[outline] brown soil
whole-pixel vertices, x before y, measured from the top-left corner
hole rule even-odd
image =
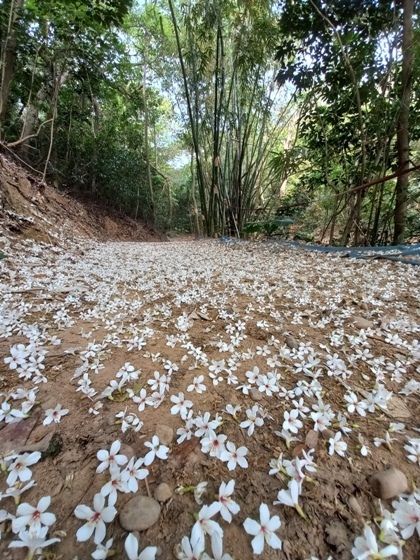
[[[165,237],[151,228],[115,211],[107,210],[93,204],[84,204],[48,185],[43,184],[39,178],[31,175],[4,154],[0,153],[0,219],[4,228],[25,238],[57,245],[65,238],[74,241],[81,237],[100,240],[127,241],[163,241]]]
[[[279,490],[287,487],[287,478],[268,475],[270,460],[282,453],[291,460],[301,444],[293,441],[290,450],[274,432],[281,429],[284,411],[293,408],[290,398],[276,394],[258,403],[269,416],[251,438],[225,410],[226,404],[241,405],[240,420],[245,420],[245,411],[256,403],[225,381],[213,387],[207,366],[191,369],[195,362],[179,341],[174,348],[167,345],[167,336],[183,334],[175,327],[181,314],[194,315],[185,337],[207,354],[208,362],[230,358],[232,353],[217,349],[217,341],[231,342],[226,327],[240,320],[246,322],[246,337],[235,350],[242,353],[277,340],[270,350],[279,353],[288,334],[299,342],[310,343],[321,358],[323,399],[336,412],[346,412],[344,397],[347,385],[360,396],[374,387],[374,377],[368,364],[360,360],[350,368],[354,374],[344,381],[327,375],[325,346],[345,360],[355,352],[346,335],[359,335],[351,320],[361,316],[375,324],[368,346],[375,358],[408,360],[405,348],[385,342],[390,318],[400,321],[392,330],[410,344],[420,329],[420,270],[396,263],[345,261],[295,250],[249,243],[225,246],[215,241],[185,241],[170,243],[100,243],[89,237],[94,230],[89,217],[72,220],[72,213],[82,212],[80,205],[66,198],[68,221],[61,229],[59,212],[64,199],[49,188],[43,195],[31,193],[32,185],[22,186],[22,178],[8,179],[4,197],[7,205],[15,191],[14,210],[21,212],[31,199],[37,228],[51,239],[26,240],[27,233],[11,235],[8,221],[4,222],[1,240],[7,258],[0,261],[0,289],[4,299],[2,313],[14,328],[9,336],[0,336],[0,390],[5,395],[17,387],[32,388],[31,381],[24,382],[3,362],[13,344],[28,344],[27,336],[19,332],[19,325],[35,325],[47,335],[44,374],[49,382],[38,385],[37,405],[20,425],[0,425],[0,441],[35,449],[49,435],[55,434],[49,455],[31,468],[37,485],[22,496],[22,501],[35,505],[41,496],[50,495],[57,520],[49,533],[62,539],[45,558],[69,560],[90,558],[94,544],[76,542],[75,533],[83,523],[72,513],[78,504],[92,505],[94,496],[108,480],[107,474],[96,475],[97,453],[119,439],[139,457],[146,453],[144,445],[156,432],[158,423],[176,430],[184,425],[179,415],[172,415],[170,397],[182,391],[194,402],[193,413],[221,414],[224,424],[217,430],[238,446],[247,446],[249,469],[228,470],[225,463],[202,452],[198,437],[177,445],[175,434],[167,461],[156,459],[149,468],[148,487],[140,481],[140,494],[152,493],[164,481],[173,489],[209,482],[203,502],[210,504],[222,481],[236,480],[234,499],[242,508],[229,525],[217,516],[224,532],[224,550],[238,560],[255,558],[242,522],[248,517],[257,518],[259,505],[266,502],[272,515],[279,515],[283,524],[277,533],[284,543],[282,552],[265,547],[261,559],[305,560],[312,557],[350,560],[353,541],[379,513],[379,501],[372,495],[367,479],[375,472],[393,464],[405,472],[412,485],[420,486],[419,466],[407,460],[405,436],[418,437],[419,396],[396,396],[409,379],[420,381],[418,360],[410,358],[402,385],[385,378],[386,389],[395,393],[388,411],[379,409],[363,418],[356,414],[347,414],[353,431],[346,439],[348,446],[346,458],[328,455],[329,444],[320,437],[315,454],[317,470],[305,484],[300,503],[309,521],[304,521],[292,507],[273,505]],[[82,362],[80,353],[92,342],[105,342],[99,373],[88,373],[99,396],[127,360],[142,372],[138,381],[128,385],[136,391],[143,387],[151,394],[148,382],[156,371],[164,373],[163,358],[179,365],[161,406],[139,412],[124,388],[113,400],[104,399],[99,415],[88,414],[92,402],[77,391],[79,379],[72,378]],[[173,548],[190,532],[199,508],[191,494],[174,493],[154,526],[140,534],[140,547],[159,546],[159,558],[173,559]],[[283,358],[278,369],[282,376],[280,384],[290,391],[307,376],[295,372],[293,359]],[[382,437],[391,422],[404,422],[406,435],[397,434],[392,449],[372,445],[374,436]],[[262,373],[269,371],[265,356],[240,357],[236,375],[242,385],[246,372],[257,365]],[[122,432],[115,415],[127,408],[145,424],[140,432]],[[126,535],[117,518],[107,526],[107,539],[113,537],[118,558],[125,558],[124,545]],[[44,411],[60,403],[71,412],[58,424],[43,426]],[[24,556],[20,549],[7,549],[14,536],[7,529],[0,542],[0,558],[21,560]],[[413,536],[404,547],[404,559],[413,560],[420,556],[419,540]],[[187,393],[187,386],[202,373],[207,390],[203,394]],[[146,331],[146,347],[129,351],[127,340]],[[38,219],[46,199],[50,207],[44,215],[53,225],[43,229]],[[60,325],[53,315],[66,308],[72,324]],[[308,416],[298,435],[302,443],[313,424]],[[340,347],[331,347],[331,333],[341,333],[345,342]],[[119,494],[116,506],[119,511],[134,494]],[[360,454],[359,433],[371,450],[366,457]],[[0,507],[15,512],[13,500],[2,500]],[[362,513],[357,515],[348,504],[355,497]],[[71,223],[75,241],[62,236]],[[311,408],[318,400],[304,395],[305,405]],[[56,334],[62,343],[53,346],[49,339]],[[5,476],[0,476],[0,492],[6,490]],[[11,164],[0,159],[9,176]],[[381,504],[392,511],[390,501]],[[315,325],[325,318],[325,327]]]

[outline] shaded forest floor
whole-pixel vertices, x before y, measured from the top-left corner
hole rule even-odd
[[[49,510],[57,517],[48,534],[62,540],[49,548],[46,558],[89,559],[96,548],[92,540],[77,543],[76,533],[85,522],[73,514],[79,503],[92,507],[93,499],[111,479],[108,470],[98,474],[98,452],[119,441],[126,459],[144,457],[151,449],[145,446],[156,434],[168,448],[167,459],[154,458],[136,494],[124,492],[124,483],[115,495],[118,514],[107,526],[106,540],[112,538],[117,558],[126,558],[124,543],[128,533],[121,524],[127,503],[136,495],[154,496],[160,484],[166,483],[158,517],[148,529],[135,532],[141,547],[156,546],[158,558],[171,559],[184,536],[189,536],[201,507],[188,488],[207,483],[201,502],[210,505],[217,499],[221,482],[236,481],[232,498],[241,507],[229,524],[217,513],[213,518],[223,531],[223,550],[237,560],[253,559],[252,538],[242,527],[246,518],[257,519],[261,502],[281,519],[282,552],[266,545],[260,559],[351,559],[354,539],[363,534],[365,523],[374,528],[385,510],[393,511],[392,500],[377,500],[367,479],[378,471],[394,466],[406,473],[410,500],[418,500],[420,449],[413,461],[405,446],[419,446],[420,332],[420,270],[403,264],[380,261],[353,261],[260,243],[240,243],[225,246],[216,241],[182,240],[170,243],[104,242],[89,236],[89,214],[70,235],[59,215],[39,231],[46,238],[8,227],[13,216],[3,213],[0,252],[6,256],[0,262],[0,402],[28,416],[14,423],[5,405],[0,430],[0,456],[40,451],[42,458],[30,467],[35,485],[24,492],[20,501],[36,505],[43,496],[51,496]],[[292,507],[272,503],[293,478],[301,483],[299,502],[307,521]],[[7,548],[16,538],[7,519],[1,523],[0,557],[18,559],[26,557],[20,548]],[[231,471],[217,447],[232,449],[227,442],[246,449],[247,468],[237,464]],[[17,514],[13,499],[7,496],[8,473],[0,475],[2,517]],[[403,546],[405,560],[419,558],[419,542],[417,533]],[[57,423],[44,424],[46,412],[60,404],[69,412]],[[343,456],[331,453],[330,439],[337,435],[348,444]],[[287,422],[287,413],[299,409],[296,434]],[[388,433],[392,443],[374,445]],[[191,405],[177,405],[181,392]],[[45,194],[38,194],[38,208],[45,204]],[[206,537],[206,551],[211,555],[210,537]],[[136,518],[122,524],[139,523]]]

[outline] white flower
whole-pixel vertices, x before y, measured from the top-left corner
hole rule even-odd
[[[76,534],[77,541],[82,542],[87,541],[95,530],[94,543],[99,545],[104,539],[106,535],[106,528],[105,523],[109,523],[113,521],[118,511],[112,506],[105,507],[105,498],[100,493],[95,494],[93,503],[95,512],[89,507],[85,505],[78,505],[73,512],[78,519],[87,520],[86,524],[79,528]]]
[[[355,412],[356,411],[362,416],[366,416],[366,412],[365,411],[367,407],[365,402],[364,401],[360,401],[354,392],[349,392],[349,394],[345,394],[344,396],[345,400],[349,403],[347,407],[347,410],[351,413]]]
[[[35,553],[41,554],[42,549],[47,547],[57,542],[58,542],[62,539],[56,538],[45,540],[48,532],[48,526],[41,528],[38,535],[30,531],[22,531],[18,534],[20,541],[13,541],[9,544],[9,548],[21,548],[26,547],[29,549],[29,553],[28,557],[31,558],[33,557]]]
[[[255,365],[252,371],[248,371],[246,372],[246,376],[248,379],[248,383],[253,384],[255,384],[258,378],[259,374],[259,368],[256,366]]]
[[[206,391],[206,387],[203,383],[204,377],[204,375],[200,375],[199,377],[195,377],[192,384],[187,387],[187,391],[190,392],[195,390],[199,395],[205,391]]]
[[[200,556],[204,550],[202,546],[202,542],[200,540],[195,543],[193,547],[191,543],[190,544],[190,539],[186,536],[184,536],[181,542],[180,549],[176,556],[178,560],[199,560],[197,559],[203,560]]]
[[[294,400],[292,400],[292,402],[295,406],[298,413],[302,418],[306,418],[307,413],[309,413],[310,409],[304,405],[304,400],[302,397],[298,400],[300,401]]]
[[[19,504],[21,494],[36,485],[35,481],[31,480],[28,484],[24,485],[22,483],[18,483],[13,486],[7,487],[5,494],[0,493],[0,500],[7,497],[13,497],[16,505]]]
[[[299,429],[304,425],[298,417],[299,415],[299,410],[293,410],[289,413],[288,411],[284,411],[284,416],[283,429],[291,432],[297,434]]]
[[[101,489],[100,492],[103,497],[108,497],[108,506],[114,506],[118,497],[117,490],[123,493],[127,493],[128,489],[126,484],[124,480],[122,480],[122,474],[119,468],[111,471],[111,480],[106,483]]]
[[[203,436],[207,438],[210,432],[216,430],[220,423],[218,419],[210,420],[211,417],[209,412],[205,412],[203,416],[197,416],[194,421],[195,424],[198,429],[196,430],[194,435],[199,438]]]
[[[233,442],[228,441],[226,444],[226,449],[222,451],[219,458],[224,462],[228,462],[227,466],[229,470],[234,470],[238,464],[243,468],[248,468],[248,462],[245,457],[249,450],[244,446],[242,446],[237,449]]]
[[[334,437],[329,439],[330,448],[329,449],[329,454],[332,455],[336,452],[339,455],[343,457],[345,456],[345,452],[347,449],[347,445],[344,441],[340,441],[342,436],[342,432],[337,432]]]
[[[112,555],[111,547],[113,543],[113,538],[112,538],[107,541],[105,545],[101,544],[98,544],[96,550],[92,553],[92,557],[96,560],[105,560],[110,556]]]
[[[7,484],[12,487],[16,482],[19,477],[20,482],[25,482],[29,480],[32,476],[32,472],[28,467],[36,463],[40,460],[41,456],[41,452],[34,452],[30,454],[26,453],[18,456],[12,464],[8,467],[9,474],[7,478]]]
[[[208,437],[202,439],[201,441],[202,449],[201,449],[203,453],[209,453],[211,456],[220,458],[223,451],[225,451],[225,446],[224,442],[225,442],[228,436],[222,434],[218,435],[212,430],[210,430]]]
[[[16,409],[12,409],[10,404],[7,402],[3,402],[0,409],[0,422],[4,420],[7,423],[14,423],[18,422],[25,417],[25,413],[21,411]]]
[[[408,459],[413,462],[418,464],[420,467],[420,439],[418,438],[407,438],[410,445],[406,445],[405,444],[404,449],[409,452]]]
[[[190,415],[189,415],[185,421],[185,426],[177,429],[177,433],[180,437],[177,439],[177,443],[180,444],[185,440],[190,440],[192,436],[193,432],[192,431],[194,424],[194,422]],[[192,414],[192,410],[188,411]]]
[[[155,560],[157,551],[157,547],[147,547],[138,555],[138,542],[136,537],[130,532],[125,542],[125,549],[129,560]]]
[[[314,427],[312,428],[316,431],[322,431],[332,424],[328,416],[322,412],[311,412],[311,417],[314,422]]]
[[[141,422],[135,413],[131,412],[127,413],[128,407],[126,407],[125,410],[120,412],[115,415],[115,417],[121,419],[121,429],[124,434],[128,429],[132,429],[136,432],[140,431],[143,426],[143,422]]]
[[[275,434],[285,440],[287,448],[289,449],[290,447],[290,443],[294,441],[300,441],[299,438],[294,437],[289,431],[282,429],[282,431],[281,432],[277,431],[274,432]]]
[[[53,409],[47,409],[45,412],[46,417],[43,422],[44,425],[47,425],[54,421],[55,423],[59,423],[61,419],[61,417],[67,414],[68,414],[69,410],[67,409],[62,409],[62,405],[61,404],[57,404],[57,406]]]
[[[223,554],[223,540],[218,532],[214,532],[211,537],[212,553],[214,558],[212,559],[205,551],[200,560],[234,560],[228,553]]]
[[[416,530],[419,537],[420,535],[420,505],[413,499],[405,500],[401,498],[397,501],[391,502],[395,510],[395,520],[400,527],[403,539],[407,539],[412,536]]]
[[[191,543],[194,548],[197,543],[200,543],[201,549],[204,550],[205,544],[205,535],[209,533],[210,537],[214,532],[218,532],[222,538],[223,536],[223,530],[217,522],[211,519],[214,515],[220,511],[221,507],[220,502],[213,502],[210,506],[204,505],[198,514],[197,520],[192,529],[191,536]]]
[[[56,522],[56,516],[52,513],[45,512],[50,505],[51,499],[50,495],[40,499],[36,508],[27,503],[20,504],[17,509],[16,514],[17,517],[12,521],[12,529],[14,533],[19,533],[24,529],[27,524],[29,527],[29,531],[35,535],[39,536],[42,526],[49,526]]]
[[[144,458],[139,458],[136,462],[133,456],[121,474],[121,478],[127,484],[127,489],[131,492],[138,492],[138,480],[142,480],[146,478],[149,473],[148,469],[144,469],[140,468],[144,463]]]
[[[283,453],[281,453],[277,459],[271,459],[269,465],[271,468],[269,472],[269,475],[275,475],[279,473],[286,473],[283,463]]]
[[[354,547],[352,550],[353,560],[363,560],[374,559],[379,560],[393,556],[398,554],[398,547],[394,545],[389,545],[381,550],[379,551],[376,538],[373,532],[369,526],[365,526],[363,537],[357,537],[354,542]]]
[[[405,429],[405,425],[402,423],[396,423],[390,422],[389,429],[387,430],[391,433],[394,433],[392,432],[403,434]]]
[[[263,419],[260,417],[258,417],[259,409],[259,405],[255,405],[250,409],[246,409],[247,418],[249,418],[245,421],[241,422],[240,427],[243,428],[248,428],[247,432],[250,437],[253,434],[255,426],[261,427],[264,423]]]
[[[151,449],[144,458],[144,465],[149,466],[154,460],[156,456],[161,459],[165,460],[168,458],[167,454],[169,450],[168,446],[161,445],[158,436],[154,435],[152,438],[152,442],[145,442],[145,446]]]
[[[146,390],[144,388],[140,389],[139,394],[138,396],[130,393],[131,390],[128,390],[129,393],[134,403],[138,404],[138,411],[140,412],[144,411],[147,399],[147,394]]]
[[[392,442],[397,440],[396,438],[392,438],[389,431],[385,431],[385,439],[377,437],[374,438],[374,444],[377,448],[383,444],[388,445],[386,446],[390,447]]]
[[[259,375],[257,379],[256,383],[260,392],[265,392],[268,397],[272,396],[273,392],[278,392],[279,390],[277,383],[277,376],[270,372],[266,375]]]
[[[193,405],[192,401],[186,400],[183,392],[180,392],[178,396],[172,395],[170,398],[171,402],[175,403],[171,410],[171,414],[175,415],[179,413],[184,420],[188,413],[188,409],[192,407]]]
[[[98,460],[102,462],[97,468],[95,472],[99,474],[103,472],[108,468],[112,472],[118,469],[120,465],[126,464],[128,460],[126,456],[118,453],[121,447],[121,443],[118,439],[112,443],[109,453],[107,450],[102,450],[98,451],[97,456]]]
[[[234,417],[237,421],[237,413],[241,410],[241,406],[240,405],[234,406],[230,404],[228,404],[227,406],[226,404],[225,412],[229,414]]]
[[[198,484],[194,489],[194,497],[197,504],[200,505],[203,503],[201,499],[202,495],[207,491],[207,487],[206,489],[208,483],[203,481]]]
[[[220,513],[223,519],[229,523],[232,521],[232,514],[236,514],[240,511],[240,507],[237,503],[232,500],[231,495],[233,494],[235,482],[234,480],[230,480],[227,484],[222,482],[219,488],[219,501],[221,505]]]
[[[24,364],[25,360],[29,353],[23,344],[19,344],[11,347],[10,351],[11,357],[4,358],[4,362],[9,365],[9,369],[15,369],[19,366]]]
[[[125,382],[123,383],[132,381],[134,380],[138,380],[140,371],[139,370],[135,370],[134,366],[128,362],[127,361],[118,372],[116,375],[117,378],[121,377],[124,381]]]
[[[282,549],[282,543],[275,533],[276,530],[280,528],[281,522],[278,516],[274,516],[270,519],[269,507],[265,504],[261,504],[259,509],[260,513],[260,523],[254,520],[247,518],[243,524],[245,531],[249,534],[254,536],[254,538],[251,542],[254,554],[260,555],[263,551],[265,542],[273,549]]]

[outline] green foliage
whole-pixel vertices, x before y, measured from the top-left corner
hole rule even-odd
[[[279,84],[292,84],[296,98],[300,101],[302,110],[299,122],[298,139],[295,149],[302,149],[303,157],[290,161],[287,150],[280,152],[271,162],[276,172],[288,166],[294,173],[299,172],[298,190],[308,195],[317,205],[307,205],[306,217],[324,224],[323,231],[330,227],[332,243],[335,230],[342,229],[341,243],[347,243],[353,230],[354,242],[377,243],[379,235],[389,229],[392,204],[392,183],[363,192],[359,201],[356,195],[340,195],[350,189],[395,171],[396,159],[396,125],[400,107],[399,76],[401,60],[401,8],[389,2],[372,2],[368,0],[334,0],[324,3],[313,0],[283,0],[280,5],[279,31],[276,57],[280,65],[277,80]],[[420,112],[419,107],[411,113],[411,140],[418,138]],[[420,73],[415,65],[413,92],[417,91],[420,79]],[[415,42],[415,57],[420,52]],[[413,106],[419,103],[415,93]]]
[[[244,225],[243,231],[248,234],[255,233],[261,233],[270,237],[276,235],[286,235],[286,229],[291,225],[295,223],[293,219],[287,218],[274,218],[276,219],[269,220],[249,222]]]

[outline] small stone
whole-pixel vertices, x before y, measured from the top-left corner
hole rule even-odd
[[[408,482],[404,473],[396,468],[391,468],[384,471],[380,471],[370,477],[369,482],[374,496],[380,499],[390,499],[397,496],[402,493],[406,492],[408,489]]]
[[[325,429],[321,431],[321,435],[323,439],[328,440],[335,437],[333,436],[335,435],[333,431],[326,428],[327,429]]]
[[[319,432],[318,432],[314,430],[310,430],[306,436],[305,441],[305,443],[308,447],[310,449],[316,448],[319,438]]]
[[[302,451],[308,452],[309,450],[308,446],[305,444],[297,444],[292,450],[292,454],[294,457],[303,456]]]
[[[172,491],[168,484],[164,483],[161,483],[156,489],[154,493],[154,498],[159,502],[165,502],[169,500],[172,496]]]
[[[394,395],[392,398],[387,401],[387,407],[385,413],[393,418],[400,419],[406,419],[412,417],[412,413],[405,404],[403,399],[399,397]]]
[[[173,440],[174,434],[174,430],[170,427],[165,425],[157,424],[155,427],[155,435],[157,435],[161,444],[168,446],[170,446]]]
[[[299,348],[299,344],[294,337],[293,337],[289,335],[285,337],[285,341],[287,346],[291,349],[297,349]]]
[[[122,527],[127,531],[142,531],[146,530],[155,524],[159,519],[161,508],[158,502],[154,499],[147,496],[137,496],[128,501],[120,513],[120,522]]]
[[[364,329],[373,328],[374,326],[373,322],[361,317],[356,316],[352,318],[352,321],[355,326],[360,329]]]
[[[256,401],[260,401],[263,399],[263,395],[262,394],[259,390],[255,388],[251,388],[249,392],[249,395],[252,400]]]
[[[350,509],[351,510],[356,514],[359,516],[362,516],[363,514],[361,507],[358,501],[354,496],[350,496],[349,500],[348,501],[348,505]]]

